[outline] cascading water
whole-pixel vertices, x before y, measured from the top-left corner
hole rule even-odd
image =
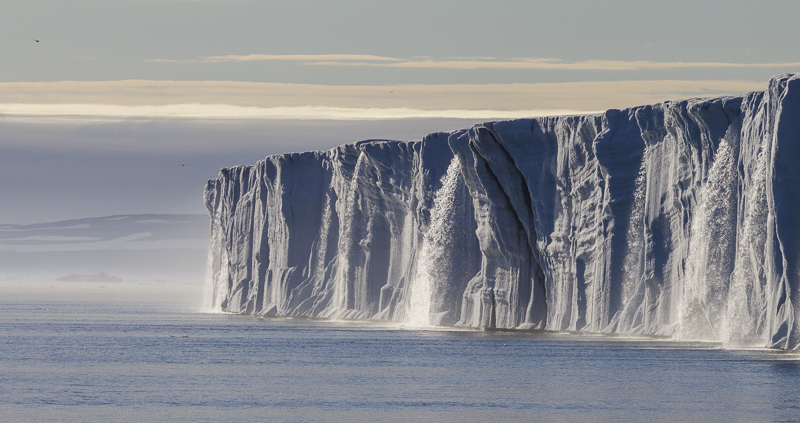
[[[768,150],[768,139],[765,138],[757,154],[756,164],[744,199],[746,201],[741,234],[738,240],[736,252],[736,264],[731,280],[725,331],[725,341],[737,344],[763,343],[766,338],[766,316],[767,304],[766,281],[764,273],[764,251],[766,243],[768,211],[766,185]]]
[[[635,188],[626,235],[626,243],[627,247],[623,267],[622,308],[616,320],[616,331],[629,333],[633,332],[643,324],[643,312],[641,308],[644,304],[644,285],[642,279],[644,255],[644,209],[646,194],[647,161],[648,153],[645,148],[638,174],[635,183]]]
[[[453,255],[470,246],[463,242],[458,246],[460,235],[475,229],[468,224],[473,221],[472,210],[460,170],[460,163],[454,156],[443,178],[441,187],[434,196],[434,205],[430,215],[430,224],[424,239],[421,251],[418,258],[415,275],[411,286],[406,323],[414,327],[422,327],[440,323],[447,313],[445,304],[436,304],[437,300],[441,302],[446,295],[445,290],[458,282],[449,281],[460,274],[455,266],[464,266],[464,263],[455,263]]]
[[[288,154],[266,158],[267,165],[232,167],[206,185],[205,202],[212,219],[212,307],[226,312],[264,314],[279,304],[276,315],[396,321],[420,326],[439,325],[478,327],[529,328],[529,321],[547,329],[663,336],[800,349],[800,272],[795,268],[800,249],[800,226],[792,216],[798,208],[797,126],[800,103],[800,75],[780,75],[771,81],[768,90],[735,97],[682,100],[591,115],[538,118],[486,123],[475,128],[434,134],[421,141],[366,141],[326,151]],[[259,302],[262,278],[266,276],[273,298]]]
[[[316,259],[313,268],[313,272],[314,276],[318,282],[324,281],[325,277],[327,262],[328,243],[333,221],[332,219],[334,206],[329,193],[326,193],[324,209],[321,222],[321,226],[320,237],[317,243],[315,254],[316,254]]]
[[[418,264],[416,275],[411,287],[411,294],[409,300],[408,311],[406,315],[406,322],[409,326],[416,327],[424,327],[430,325],[430,310],[432,290],[431,286],[433,282],[429,270],[432,266],[424,254],[430,249],[424,246],[422,250],[422,255]]]
[[[714,340],[721,339],[728,298],[728,289],[734,265],[736,236],[736,184],[737,180],[735,150],[725,138],[720,143],[706,182],[699,195],[699,207],[692,221],[685,277],[683,284],[683,294],[679,314],[679,329],[678,336],[683,339]]]

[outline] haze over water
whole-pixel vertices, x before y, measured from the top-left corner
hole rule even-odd
[[[800,416],[800,355],[763,349],[731,350],[712,343],[676,343],[658,339],[513,332],[485,332],[450,329],[407,330],[400,326],[366,322],[340,322],[262,318],[201,312],[202,290],[198,285],[117,283],[4,282],[0,310],[0,410],[4,421],[98,422],[103,421],[482,421],[790,421]]]
[[[659,2],[556,2],[451,0],[387,2],[357,0],[269,2],[240,1],[3,0],[0,45],[0,247],[0,422],[255,421],[796,421],[800,412],[800,355],[763,349],[726,349],[718,343],[673,342],[662,339],[423,328],[431,319],[442,275],[468,269],[456,262],[452,268],[432,264],[449,253],[442,238],[428,238],[422,286],[408,314],[422,318],[404,326],[366,322],[275,319],[205,313],[202,284],[208,231],[201,189],[223,167],[254,163],[268,155],[329,148],[366,139],[417,140],[431,132],[450,131],[501,118],[597,111],[685,98],[743,94],[761,89],[772,75],[800,70],[797,54],[799,2],[793,0],[716,2],[707,0]],[[766,219],[759,201],[743,210],[748,217],[737,251],[748,251],[743,240],[761,240],[758,223]],[[740,316],[751,298],[741,284],[732,287],[731,315]],[[694,254],[693,274],[719,276],[719,268],[698,263],[713,253]],[[437,228],[449,231],[454,209],[443,195]],[[702,220],[695,230],[723,242],[714,220]],[[698,330],[705,330],[703,313],[687,306],[685,311]],[[746,263],[733,269],[740,282],[759,269]],[[735,330],[747,334],[761,327],[757,320],[745,319]],[[636,247],[645,241],[636,225],[624,239]],[[635,298],[638,279],[631,272],[626,293]],[[708,216],[726,204],[708,196]],[[756,185],[748,195],[761,198],[765,193]],[[702,300],[703,290],[695,289],[691,300]],[[766,178],[759,158],[756,176]],[[102,277],[106,282],[69,282]],[[624,263],[637,270],[643,260]]]

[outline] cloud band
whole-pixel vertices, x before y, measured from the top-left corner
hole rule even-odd
[[[499,59],[491,57],[461,57],[438,59],[428,57],[400,58],[372,55],[340,54],[292,55],[249,54],[247,55],[223,55],[202,57],[196,61],[217,63],[222,62],[285,61],[297,62],[305,65],[328,66],[379,67],[417,69],[457,69],[464,70],[487,69],[510,70],[571,70],[594,71],[622,71],[661,70],[695,68],[800,68],[800,62],[743,63],[674,61],[670,62],[650,61],[598,60],[588,60],[569,62],[554,58],[521,58]],[[150,61],[171,62],[167,59],[154,59]]]
[[[441,116],[450,116],[458,111],[466,116],[475,111],[494,111],[481,116],[487,118],[520,116],[517,112],[566,111],[585,112],[633,106],[683,98],[741,94],[766,88],[764,82],[706,80],[700,81],[663,80],[521,84],[501,84],[346,86],[210,81],[159,81],[126,80],[122,81],[75,81],[20,83],[0,83],[0,113],[10,114],[39,113],[46,115],[93,113],[123,115],[186,115],[199,116],[243,114],[253,116],[351,116],[360,115],[375,118],[392,114],[396,116],[427,116],[437,113]],[[136,109],[115,109],[110,106],[147,107]],[[169,108],[147,109],[155,106],[170,106]],[[109,106],[106,113],[97,105]],[[25,105],[36,105],[37,112]],[[235,110],[223,106],[238,106]]]

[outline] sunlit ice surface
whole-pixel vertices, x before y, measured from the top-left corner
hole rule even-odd
[[[716,343],[673,342],[654,338],[630,338],[562,333],[477,331],[433,327],[422,330],[400,324],[259,317],[210,313],[202,308],[203,286],[187,284],[89,283],[5,281],[0,286],[4,295],[0,299],[0,407],[5,421],[377,421],[579,421],[583,420],[682,421],[757,421],[794,420],[800,411],[800,358],[798,354],[762,349],[727,349]]]

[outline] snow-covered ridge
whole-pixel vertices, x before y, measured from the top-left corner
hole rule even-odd
[[[550,117],[487,123],[451,133],[432,134],[418,142],[366,141],[322,151],[271,156],[255,165],[227,168],[206,185],[205,201],[212,218],[210,266],[215,309],[264,315],[393,320],[412,324],[658,335],[800,349],[800,204],[800,74],[773,77],[767,90],[739,97],[681,100],[593,115]]]

